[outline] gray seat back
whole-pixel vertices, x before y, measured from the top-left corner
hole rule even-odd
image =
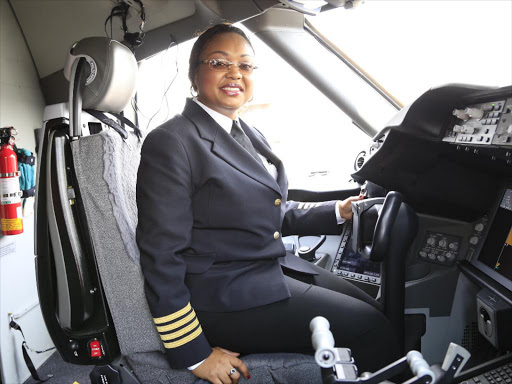
[[[141,142],[132,133],[126,142],[111,129],[94,135],[82,137],[71,144],[76,175],[80,189],[97,264],[105,294],[110,309],[122,354],[127,355],[134,353],[163,350],[162,344],[154,326],[144,293],[143,277],[138,263],[139,254],[135,239],[135,230],[137,223],[137,211],[135,195],[137,172],[140,159]]]

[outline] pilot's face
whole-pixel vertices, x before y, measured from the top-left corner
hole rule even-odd
[[[224,115],[233,119],[236,117],[238,110],[252,98],[253,90],[252,74],[243,73],[237,65],[233,65],[227,70],[218,69],[212,70],[210,64],[200,64],[199,68],[194,77],[194,81],[197,88],[198,96],[198,100],[210,108]],[[237,63],[254,64],[254,53],[250,45],[246,42],[244,38],[234,33],[224,33],[214,37],[211,41],[206,44],[199,56],[200,61],[216,59]]]

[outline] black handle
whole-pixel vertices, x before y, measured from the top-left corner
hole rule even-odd
[[[86,81],[90,73],[90,67],[84,57],[77,58],[77,64],[73,66],[70,83],[69,115],[70,137],[80,137],[82,129],[81,122],[82,103],[83,91],[85,89]]]
[[[298,251],[298,256],[307,261],[313,261],[316,259],[315,254],[316,256],[316,252],[325,241],[326,239],[326,235],[321,235],[319,240],[318,241],[315,245],[311,247],[307,246],[301,246]]]
[[[373,238],[373,243],[370,254],[370,261],[381,262],[385,259],[388,252],[391,239],[391,233],[403,199],[402,195],[399,192],[393,191],[387,194],[380,214],[377,221]]]

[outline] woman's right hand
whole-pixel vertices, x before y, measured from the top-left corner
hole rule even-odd
[[[209,381],[214,384],[237,384],[239,381],[241,372],[247,379],[250,379],[249,371],[246,365],[239,359],[237,357],[239,353],[229,351],[223,348],[215,347],[209,357],[198,367],[191,372],[198,377]],[[238,371],[231,375],[229,373],[234,368]]]

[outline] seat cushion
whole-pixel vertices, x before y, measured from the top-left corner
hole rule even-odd
[[[313,356],[299,354],[285,353],[273,353],[271,354],[253,354],[244,356],[241,358],[248,367],[250,371],[251,376],[250,380],[241,379],[239,383],[262,384],[322,384],[320,367],[316,363]],[[192,373],[187,370],[174,370],[170,368],[164,354],[157,352],[150,352],[146,353],[136,353],[127,357],[135,373],[142,383],[181,384],[209,384],[204,380],[196,378]]]

